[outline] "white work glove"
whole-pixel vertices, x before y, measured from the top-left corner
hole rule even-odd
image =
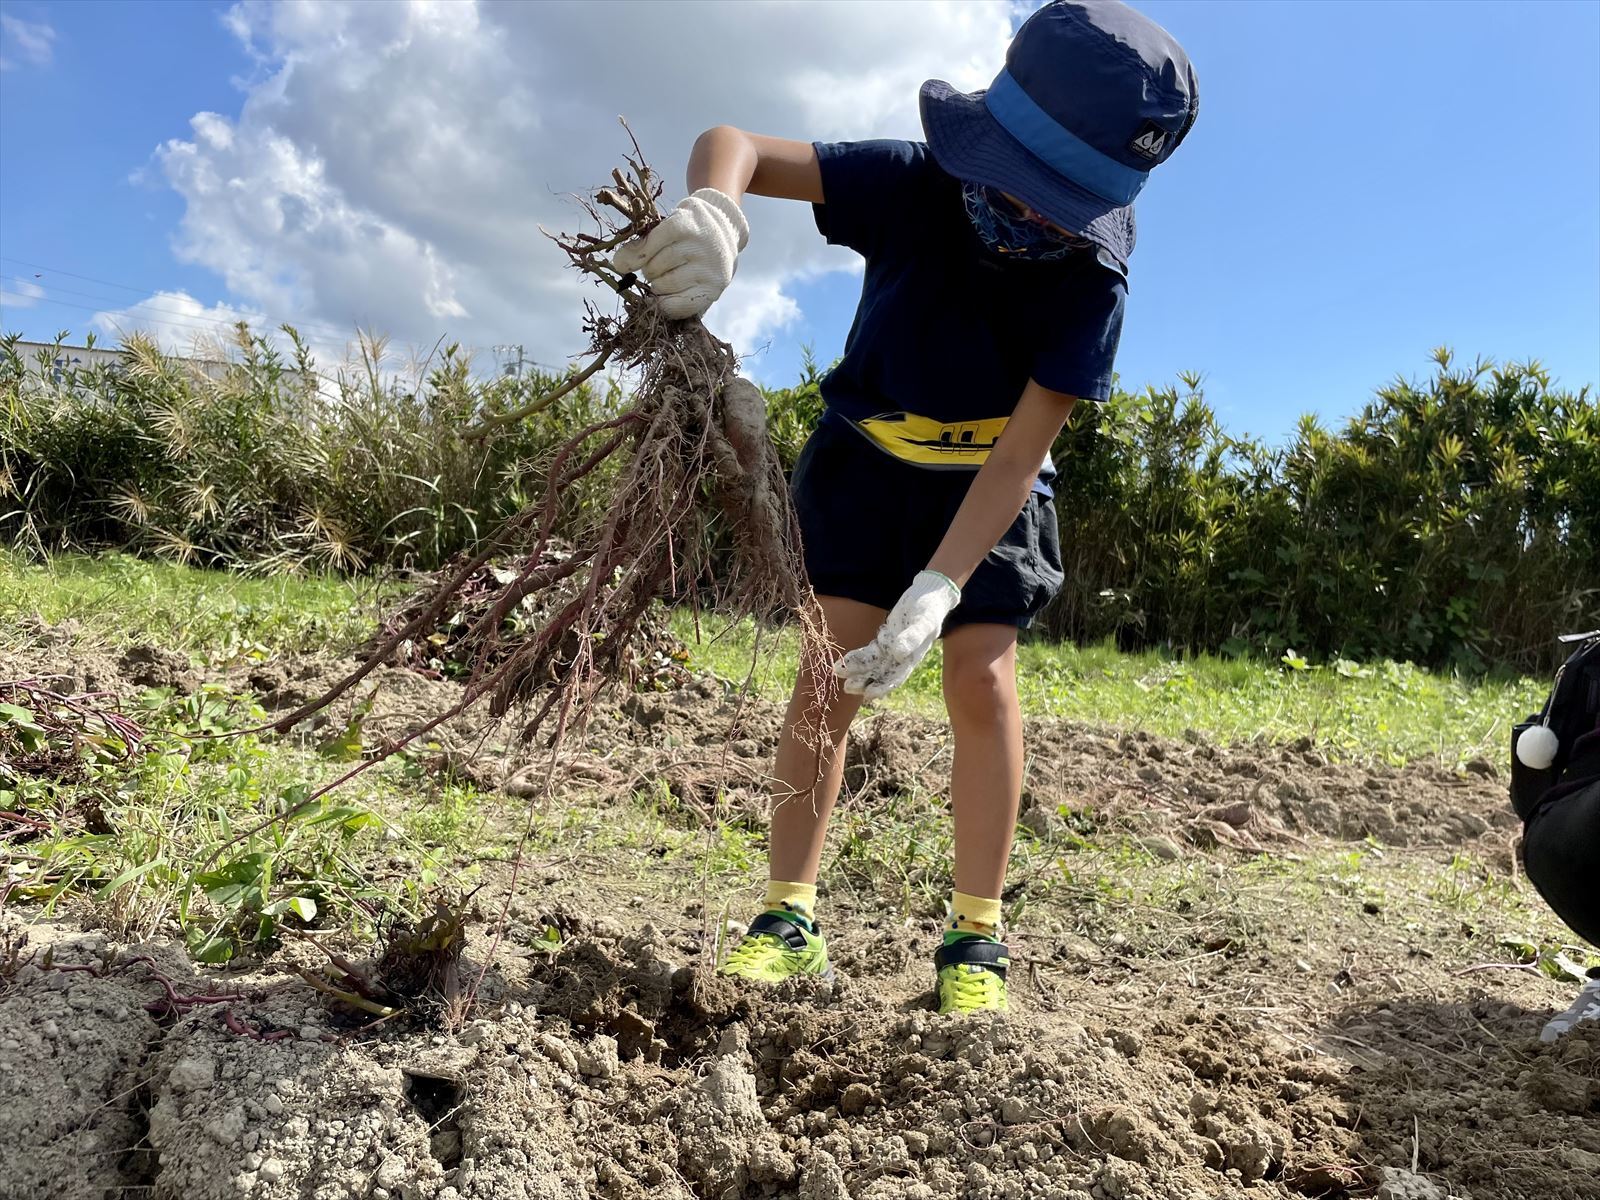
[[[613,266],[622,273],[641,272],[660,302],[661,313],[674,320],[702,315],[728,286],[734,276],[737,257],[748,243],[749,225],[737,202],[716,188],[702,188],[682,200],[649,234],[625,243],[613,254]]]
[[[871,644],[847,653],[834,666],[834,674],[844,680],[844,692],[861,695],[868,700],[878,699],[904,682],[926,655],[941,632],[945,620],[962,599],[959,587],[942,573],[924,569],[897,602]]]

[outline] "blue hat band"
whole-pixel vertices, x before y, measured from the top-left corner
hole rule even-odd
[[[1002,71],[984,95],[985,105],[998,123],[1030,152],[1058,173],[1108,201],[1123,205],[1131,204],[1146,182],[1149,172],[1130,167],[1107,156],[1063,127],[1034,101],[1007,71]]]

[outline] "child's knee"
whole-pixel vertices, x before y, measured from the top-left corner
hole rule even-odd
[[[1016,700],[1014,668],[1009,655],[996,658],[992,656],[951,654],[947,650],[944,662],[944,690],[947,708],[952,719],[987,722],[1002,720],[1016,709]]]

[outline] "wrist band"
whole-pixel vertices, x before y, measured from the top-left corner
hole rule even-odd
[[[960,601],[962,594],[961,588],[954,581],[941,572],[930,569],[925,569],[925,574],[933,575],[941,580],[951,588],[955,595],[957,602]]]

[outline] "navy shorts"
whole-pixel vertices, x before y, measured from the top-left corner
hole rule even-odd
[[[976,473],[914,467],[887,454],[846,423],[825,419],[805,443],[793,472],[792,491],[802,533],[805,562],[811,584],[819,595],[840,597],[890,610],[920,570],[925,569],[959,508]],[[985,623],[1027,627],[1059,590],[1063,578],[1057,522],[1052,499],[1035,490],[1017,518],[964,586],[962,601],[947,620],[946,630],[959,625]]]

